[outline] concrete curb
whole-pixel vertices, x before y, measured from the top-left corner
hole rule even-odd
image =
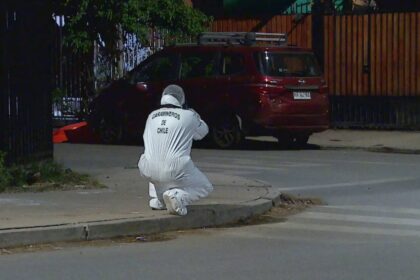
[[[418,149],[395,148],[386,146],[380,147],[369,147],[347,146],[337,146],[323,145],[313,144],[319,146],[321,150],[354,150],[365,151],[381,153],[386,153],[407,154],[412,154],[416,155],[420,154],[420,150]]]
[[[196,205],[189,207],[189,213],[186,217],[172,216],[168,216],[156,218],[121,219],[117,220],[89,222],[88,223],[56,225],[45,227],[36,227],[16,229],[0,230],[0,248],[4,248],[56,242],[73,241],[81,241],[147,234],[161,233],[169,231],[218,226],[234,223],[243,220],[265,213],[280,203],[280,192],[270,187],[265,195],[254,200],[234,205]]]

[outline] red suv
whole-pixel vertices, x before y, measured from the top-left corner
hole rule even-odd
[[[99,132],[104,142],[118,142],[132,138],[140,139],[148,114],[158,107],[162,91],[168,84],[178,84],[184,89],[188,106],[196,110],[209,125],[210,131],[208,138],[220,148],[228,148],[237,144],[246,136],[256,136],[267,135],[274,136],[283,144],[305,144],[312,133],[326,130],[329,125],[329,106],[326,86],[314,54],[308,49],[286,46],[284,34],[260,33],[209,33],[201,34],[197,44],[179,45],[167,47],[151,56],[129,73],[127,77],[112,84],[101,93],[92,103],[90,125]]]

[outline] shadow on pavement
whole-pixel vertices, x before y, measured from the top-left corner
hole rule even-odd
[[[280,145],[276,142],[272,141],[263,141],[250,139],[246,139],[237,147],[226,150],[234,150],[257,151],[268,151],[273,150],[278,151],[285,150],[283,151],[294,150],[320,150],[320,146],[311,144],[307,144],[302,146],[297,146],[293,145],[286,147]],[[193,145],[194,148],[214,150],[221,150],[218,148],[210,144],[212,143],[205,142],[195,142]]]

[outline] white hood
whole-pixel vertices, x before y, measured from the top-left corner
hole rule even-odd
[[[164,90],[162,94],[161,103],[161,105],[172,105],[176,106],[181,107],[184,105],[185,101],[185,95],[183,90],[180,86],[176,85],[168,85]]]
[[[161,99],[161,105],[172,105],[180,107],[182,107],[182,105],[178,100],[178,99],[171,95],[163,95]]]

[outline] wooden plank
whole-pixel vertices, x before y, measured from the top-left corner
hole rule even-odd
[[[416,75],[415,73],[416,81],[416,96],[420,96],[420,52],[420,13],[417,13],[416,20],[416,38],[416,61]]]
[[[239,33],[240,32],[244,31],[242,25],[242,19],[238,18],[236,21],[236,29]]]
[[[218,26],[219,22],[218,20],[214,20],[211,25],[210,27],[210,31],[214,32],[218,32]]]
[[[364,15],[363,18],[363,27],[364,25],[363,32],[363,64],[368,66],[371,67],[371,62],[369,58],[369,51],[370,53],[369,46],[369,39],[370,41],[369,34],[369,19],[370,15]],[[370,95],[370,88],[369,83],[370,77],[369,79],[370,74],[368,73],[364,73],[363,76],[363,95],[366,96]]]
[[[394,14],[393,17],[393,57],[392,62],[393,60],[393,66],[392,70],[393,74],[393,96],[398,96],[399,88],[399,57],[398,59],[399,51],[398,45],[399,43],[399,31],[398,18],[398,14]]]
[[[295,23],[292,21],[291,16],[287,15],[287,27],[290,38],[290,42],[291,41],[293,45],[296,45],[296,39],[294,27],[295,27]]]
[[[420,78],[419,76],[416,76],[416,63],[415,65],[416,57],[416,28],[418,28],[416,25],[416,14],[414,13],[410,13],[410,26],[409,30],[410,40],[410,95],[415,97],[416,93],[416,80]]]
[[[277,24],[278,16],[274,16],[272,19],[272,32],[274,33],[278,33],[277,27],[278,29]]]
[[[240,26],[240,21],[241,23],[240,19],[236,18],[234,21],[234,31],[239,32],[241,31]]]
[[[341,42],[342,44],[341,35],[341,27],[343,19],[343,17],[341,16],[336,16],[335,37],[336,40],[335,45],[335,52],[336,50],[335,57],[335,71],[336,91],[336,95],[342,95],[341,82],[341,55],[342,49]]]
[[[225,32],[231,32],[232,30],[232,19],[226,19],[224,22],[224,28]]]
[[[286,26],[285,24],[286,31],[289,37],[290,41],[291,44],[295,44],[295,42],[293,40],[292,32],[291,28],[292,26],[289,16],[284,16],[285,18],[285,22]]]
[[[334,91],[335,95],[342,95],[341,90],[340,84],[341,80],[341,21],[342,17],[340,16],[335,16],[335,30],[334,34],[335,42],[335,69],[334,73],[335,75],[334,79],[335,83],[335,87]]]
[[[348,49],[347,32],[346,32],[348,24],[347,20],[347,16],[343,16],[342,24],[341,28],[342,40],[342,51],[341,72],[341,89],[344,95],[348,95],[347,87],[346,82],[347,84],[347,57]]]
[[[307,31],[306,29],[307,39],[308,39],[306,47],[308,48],[312,48],[312,42],[313,38],[312,33],[312,27],[313,17],[314,16],[310,15],[306,17],[307,23]]]
[[[276,16],[276,25],[275,29],[277,33],[281,33],[282,32],[281,25],[281,20],[282,20],[280,16]]]
[[[405,15],[404,13],[404,55],[405,53],[404,60],[404,96],[409,96],[410,94],[410,31],[411,33],[410,24],[410,14],[406,13]]]
[[[307,47],[307,34],[308,30],[307,27],[307,23],[308,19],[306,18],[302,20],[299,25],[299,46],[304,48]]]
[[[248,32],[250,31],[248,27],[250,20],[248,19],[242,19],[242,27],[241,27],[243,32]]]
[[[299,21],[299,23],[297,23],[297,25],[295,29],[296,37],[296,42],[297,46],[302,47],[303,47],[302,37],[303,29],[303,23],[304,23],[303,21]],[[319,32],[321,32],[320,30]]]
[[[353,96],[357,96],[357,89],[358,83],[357,85],[358,79],[358,54],[359,56],[358,47],[358,34],[359,30],[358,23],[358,18],[359,16],[355,15],[357,16],[353,16],[352,21],[352,45],[353,43],[352,50],[352,78],[351,91]]]
[[[324,78],[327,84],[329,84],[329,77],[330,67],[329,62],[330,64],[329,47],[329,16],[325,16],[322,20],[323,20],[323,25],[324,31],[323,29],[324,37],[324,56],[323,54],[324,60]]]
[[[381,74],[382,70],[381,63],[381,44],[382,46],[381,37],[382,33],[381,32],[381,19],[379,14],[375,15],[376,31],[376,52],[375,56],[376,62],[375,60],[376,65],[375,80],[375,95],[380,97],[381,93],[381,83],[382,85]]]
[[[354,28],[353,23],[353,16],[350,15],[345,17],[347,17],[347,33],[347,39],[346,37],[347,43],[347,52],[346,63],[347,67],[346,80],[346,89],[347,95],[353,95],[352,86],[352,81],[354,77],[353,74],[353,62],[352,60],[354,51],[353,47],[353,43],[352,32]]]
[[[225,24],[223,20],[219,20],[218,29],[219,32],[221,32],[225,30]]]
[[[262,32],[268,32],[267,29],[267,27],[268,23],[266,22],[264,23],[264,19],[260,18],[260,21],[265,24],[262,26],[261,31]]]
[[[282,33],[286,33],[287,35],[286,24],[286,18],[283,16],[281,16],[280,25],[280,29]]]
[[[380,54],[381,59],[380,63],[381,69],[379,72],[380,96],[387,96],[388,94],[387,87],[387,83],[388,77],[386,69],[387,67],[387,57],[388,49],[389,47],[387,43],[387,39],[389,35],[389,31],[387,23],[387,15],[385,14],[381,14],[380,16],[381,28],[381,38],[380,42],[381,46],[381,56]]]
[[[392,97],[393,93],[393,80],[394,80],[392,72],[393,64],[393,41],[394,31],[392,22],[393,18],[393,14],[389,13],[390,14],[386,14],[387,30],[388,34],[386,43],[388,47],[387,50],[387,62],[386,67],[387,77],[388,77],[386,81],[387,86],[386,87],[387,95]]]
[[[347,94],[345,86],[346,78],[346,51],[347,47],[346,34],[346,26],[347,22],[345,16],[341,16],[340,35],[340,42],[341,46],[340,55],[340,91],[342,95],[346,95]]]
[[[266,32],[271,33],[273,33],[272,24],[272,17],[271,20],[270,18],[266,24]]]
[[[249,31],[253,31],[256,25],[257,24],[255,19],[250,19],[249,22],[248,26],[249,30]]]
[[[324,46],[325,46],[323,54],[324,58],[324,77],[326,82],[329,87],[331,87],[330,81],[331,63],[332,58],[330,55],[330,43],[329,45],[330,39],[330,31],[331,27],[330,16],[326,16],[323,18],[324,24],[323,23],[324,41]]]
[[[363,18],[365,16],[359,16],[357,26],[358,24],[358,28],[357,49],[358,54],[357,71],[357,95],[360,96],[363,94],[363,68],[364,52],[363,48],[364,34],[364,27],[365,29]]]
[[[224,31],[223,32],[229,31],[229,21],[230,20],[226,19],[221,21],[222,25],[222,29],[220,29]]]
[[[398,78],[399,82],[398,91],[398,96],[403,96],[404,94],[404,90],[405,84],[404,86],[405,77],[404,72],[405,68],[404,66],[405,62],[405,58],[404,49],[405,51],[404,45],[405,41],[404,24],[404,14],[400,13],[399,15],[398,13],[398,20],[399,36],[398,38],[399,50],[398,54],[399,58],[399,73]]]
[[[336,78],[336,60],[337,60],[335,52],[336,50],[336,35],[335,31],[336,25],[336,16],[331,16],[330,19],[330,28],[329,35],[330,37],[329,42],[331,59],[330,66],[330,79],[329,86],[331,87],[330,94],[331,95],[335,95],[336,90],[336,86],[335,82]]]
[[[375,15],[370,15],[371,24],[371,28],[370,35],[371,33],[370,43],[371,47],[370,52],[370,62],[371,66],[370,83],[370,94],[374,96],[376,93],[375,88],[376,90],[376,70],[377,72],[376,63],[376,56],[377,52],[376,43],[376,39],[377,35],[376,30],[377,28],[376,23],[376,19]]]
[[[245,24],[245,28],[247,32],[250,32],[252,30],[253,24],[253,20],[251,19],[247,19],[249,20],[246,20]]]
[[[222,20],[218,20],[217,29],[218,27],[218,32],[222,32],[224,29],[224,21]]]
[[[301,20],[297,25],[295,29],[296,29],[296,43],[298,47],[302,47],[303,46],[302,41],[302,33],[303,23]]]

